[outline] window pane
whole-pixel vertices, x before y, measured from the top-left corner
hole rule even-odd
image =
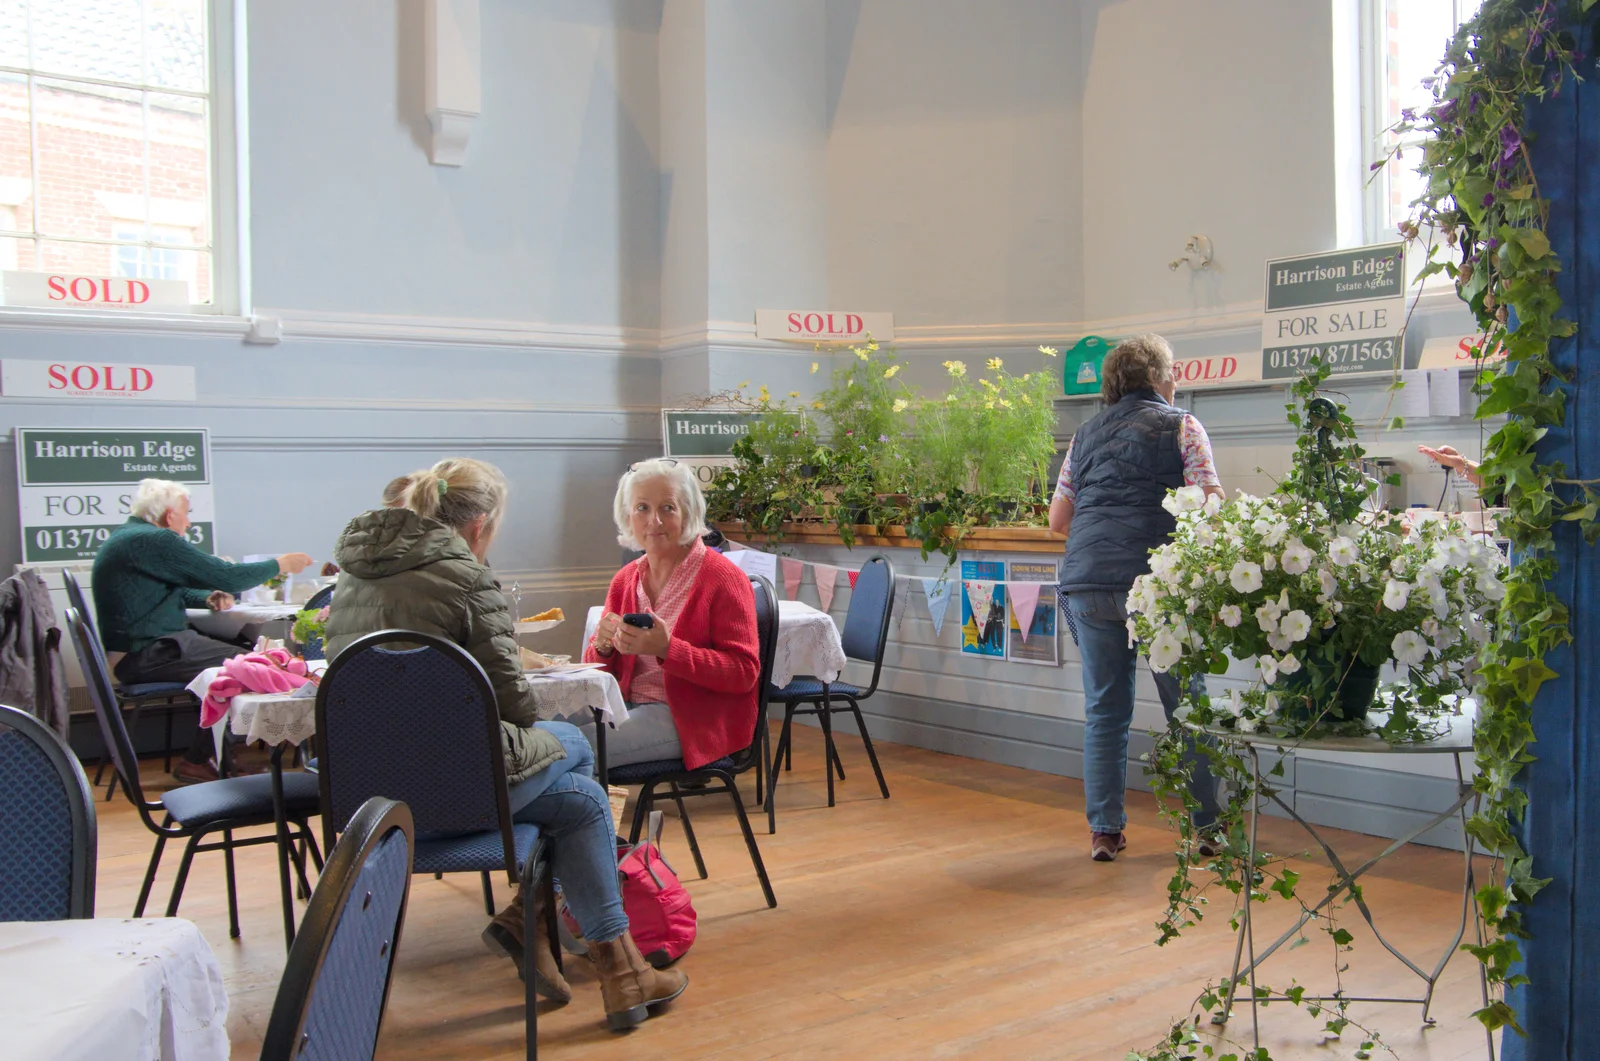
[[[150,223],[173,232],[182,231],[182,239],[165,240],[190,245],[206,245],[209,241],[208,221],[209,127],[206,101],[195,97],[167,95],[153,92],[148,94],[150,197]]]
[[[26,79],[20,75],[0,74],[0,230],[32,231],[33,209],[31,149],[28,120],[28,99]]]
[[[0,0],[0,66],[27,67],[27,0]]]
[[[142,92],[39,79],[34,80],[34,112],[37,125],[40,196],[40,233],[110,239],[113,219],[145,221],[146,176]]]
[[[206,6],[204,0],[146,0],[146,57],[147,83],[152,86],[198,91],[207,91]]]
[[[33,269],[33,242],[30,240],[0,237],[0,270],[15,270],[20,269],[29,270]]]
[[[138,82],[142,76],[142,32],[139,0],[31,0],[34,66],[40,71],[105,79]]]
[[[211,256],[208,252],[176,249],[160,246],[147,247],[107,244],[79,244],[62,241],[41,240],[40,245],[41,267],[49,271],[71,272],[99,276],[132,276],[147,279],[175,280],[187,284],[190,303],[201,304],[212,302]],[[22,254],[27,255],[26,240],[23,244]]]

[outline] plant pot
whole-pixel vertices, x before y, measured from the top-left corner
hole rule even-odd
[[[996,502],[994,506],[994,517],[1001,522],[1008,522],[1015,519],[1020,505],[1016,500]]]
[[[803,464],[798,467],[798,473],[801,478],[806,479],[814,479],[820,470],[818,466],[810,464]]]
[[[1326,707],[1326,718],[1337,721],[1358,721],[1365,718],[1375,698],[1379,681],[1379,668],[1362,662],[1352,656],[1332,663],[1317,659],[1305,659],[1301,671],[1281,678],[1279,682],[1285,712],[1309,720],[1323,715]],[[1332,704],[1314,704],[1310,702],[1313,673],[1324,677],[1323,689],[1334,690]]]
[[[845,510],[846,518],[846,522],[852,525],[865,525],[869,523],[869,510],[865,508],[851,508]]]
[[[306,642],[302,644],[289,639],[289,646],[291,650],[307,661],[325,660],[324,639],[321,635],[314,635]]]
[[[931,515],[941,510],[945,503],[941,501],[923,501],[917,507],[918,511],[924,515]]]

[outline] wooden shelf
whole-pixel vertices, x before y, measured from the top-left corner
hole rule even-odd
[[[1067,538],[1042,527],[1019,526],[976,527],[961,540],[960,549],[972,551],[1007,552],[1042,554],[1061,553]],[[769,542],[762,534],[751,534],[742,522],[719,522],[712,525],[730,540],[752,544],[792,544],[843,545],[837,530],[833,525],[818,523],[784,523],[781,528],[782,539]],[[870,524],[855,527],[856,546],[920,549],[920,540],[909,537],[902,526],[890,526],[881,534]]]

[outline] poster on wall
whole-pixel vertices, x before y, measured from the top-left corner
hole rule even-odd
[[[1405,325],[1404,243],[1394,243],[1267,261],[1262,339],[1261,380],[1293,379],[1317,356],[1336,375],[1393,371],[1400,366]]]
[[[1060,666],[1059,638],[1057,634],[1056,598],[1057,566],[1055,562],[1034,562],[1014,561],[1009,564],[1007,584],[1010,606],[1006,632],[1007,640],[1006,658],[1010,661],[1053,666]]]
[[[215,553],[213,538],[214,506],[208,431],[204,429],[146,429],[16,428],[15,437],[18,466],[18,494],[24,563],[72,562],[92,559],[113,530],[128,520],[137,483],[144,478],[166,479],[184,483],[190,492],[191,525],[185,537],[206,553]]]
[[[998,658],[1005,657],[1005,627],[1006,605],[1005,566],[1002,561],[979,561],[963,560],[961,564],[962,590],[961,608],[963,653]]]
[[[763,419],[760,413],[702,409],[698,410],[662,410],[663,456],[681,461],[693,467],[702,486],[709,484],[723,468],[733,466],[732,447],[737,441],[748,435],[753,425]]]

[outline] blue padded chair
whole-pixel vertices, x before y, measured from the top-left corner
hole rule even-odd
[[[319,590],[302,605],[303,610],[318,610],[330,604],[334,595],[335,585],[328,585]]]
[[[461,647],[444,639],[415,631],[387,630],[363,636],[341,650],[320,681],[316,705],[318,764],[326,843],[374,795],[404,801],[416,823],[413,873],[481,872],[486,910],[495,914],[490,873],[503,870],[512,884],[521,883],[527,925],[531,926],[533,889],[544,884],[547,940],[557,939],[547,846],[537,825],[512,823],[496,697],[483,668]],[[535,977],[526,975],[525,1001],[527,1057],[536,1057]],[[527,931],[525,947],[538,933]]]
[[[414,832],[412,816],[405,804],[374,796],[357,811],[329,857],[290,951],[264,1038],[261,1061],[370,1061],[374,1057],[407,905],[411,877]]]
[[[173,714],[188,709],[198,710],[198,701],[187,689],[184,683],[173,682],[114,684],[114,692],[120,709],[132,715],[131,728],[136,726],[141,715],[148,709],[160,710],[165,714],[164,770],[172,770],[172,749]],[[91,614],[80,586],[72,572],[63,568],[62,577],[69,604],[87,619]],[[100,782],[109,757],[108,752],[100,758],[94,781],[96,787]],[[105,798],[109,803],[115,792],[118,776],[114,773],[108,785]],[[90,624],[91,633],[98,642],[98,632]]]
[[[239,937],[233,849],[277,842],[271,777],[267,774],[224,778],[164,792],[158,802],[144,799],[138,761],[114,695],[105,658],[82,613],[70,606],[65,615],[82,666],[103,739],[123,787],[156,841],[132,917],[142,917],[167,839],[187,839],[165,916],[176,917],[193,856],[200,852],[220,850],[224,853],[231,938]],[[286,818],[306,844],[319,871],[323,865],[320,851],[307,822],[320,809],[316,778],[308,774],[294,772],[283,774]],[[289,853],[295,864],[303,894],[311,893],[302,860],[291,843]],[[233,830],[267,826],[271,832],[236,840]],[[222,842],[203,842],[206,837],[221,832]],[[164,814],[159,824],[153,815]]]
[[[10,706],[0,705],[0,867],[0,921],[39,921],[94,917],[97,849],[96,819],[90,785],[79,761],[49,727],[31,715]]]
[[[637,843],[645,822],[658,799],[674,800],[700,879],[708,877],[689,815],[683,802],[685,798],[728,793],[768,906],[776,907],[776,900],[734,778],[749,769],[758,769],[767,760],[769,741],[767,697],[776,649],[778,610],[773,584],[760,575],[749,575],[755,599],[760,658],[756,725],[749,747],[694,770],[687,770],[682,759],[652,761],[613,767],[608,770],[609,783],[642,786],[631,825],[630,843]],[[659,796],[656,788],[667,784],[671,792]]]
[[[832,714],[845,711],[852,712],[884,799],[890,794],[858,703],[877,691],[895,595],[895,578],[892,563],[880,554],[867,559],[853,588],[841,638],[846,657],[872,665],[871,683],[865,688],[841,682],[826,683],[812,676],[797,677],[782,689],[773,691],[770,698],[785,705],[785,717],[772,765],[767,794],[769,821],[775,823],[774,799],[780,758],[786,770],[792,768],[791,726],[796,714],[817,714],[824,735],[826,751],[828,806],[835,806],[834,773],[843,781],[845,774],[833,737]],[[844,706],[835,706],[834,699],[846,701]]]

